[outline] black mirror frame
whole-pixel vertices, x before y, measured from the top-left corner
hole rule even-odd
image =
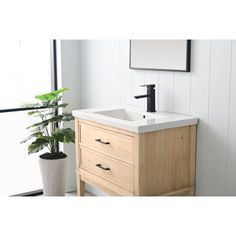
[[[131,64],[131,41],[130,39],[129,46],[129,69],[145,70],[149,70],[164,71],[181,72],[190,72],[191,68],[191,40],[187,40],[186,47],[187,47],[186,54],[186,69],[184,70],[178,70],[155,68],[146,68],[132,67]]]

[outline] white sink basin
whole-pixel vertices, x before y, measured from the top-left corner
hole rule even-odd
[[[142,133],[178,127],[193,125],[198,123],[198,118],[192,116],[173,113],[162,112],[158,112],[150,113],[136,108],[130,107],[103,107],[101,108],[96,108],[84,109],[72,111],[73,116],[81,119],[90,121],[122,129],[137,133]]]
[[[164,118],[164,116],[157,115],[153,115],[145,113],[140,112],[132,111],[125,109],[116,109],[114,110],[110,110],[95,112],[94,113],[118,119],[129,121],[137,121],[145,119],[149,119]]]

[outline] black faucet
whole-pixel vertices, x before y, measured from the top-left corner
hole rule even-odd
[[[156,112],[155,107],[155,84],[150,84],[146,85],[141,85],[141,87],[147,87],[147,93],[146,95],[142,95],[134,96],[135,99],[144,98],[146,97],[147,99],[147,112]]]

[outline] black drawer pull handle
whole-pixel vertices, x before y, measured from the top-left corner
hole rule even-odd
[[[109,171],[110,169],[111,168],[106,168],[104,167],[100,164],[96,164],[97,167],[102,169],[106,171]]]
[[[95,141],[100,143],[103,144],[107,145],[111,143],[109,142],[105,142],[100,139],[95,139]]]

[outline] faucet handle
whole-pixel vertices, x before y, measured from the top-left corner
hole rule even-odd
[[[140,85],[140,87],[146,87],[151,88],[155,88],[155,84],[147,84],[145,85]]]

